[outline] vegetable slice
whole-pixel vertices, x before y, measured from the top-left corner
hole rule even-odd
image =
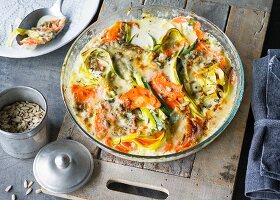
[[[137,23],[133,23],[123,22],[125,28],[124,29],[125,33],[124,36],[125,44],[127,45],[131,44],[131,43],[133,39],[136,35],[136,34],[132,36],[131,34],[132,30],[132,26],[134,25],[139,26]]]
[[[150,129],[155,130],[157,129],[157,123],[155,119],[155,118],[154,114],[153,116],[149,109],[145,108],[140,108],[141,111],[143,116],[148,120],[146,120],[146,124],[148,124]]]
[[[156,97],[155,97],[151,91],[147,89],[140,86],[136,86],[128,91],[128,92],[121,95],[120,100],[122,101],[126,108],[130,109],[128,110],[133,110],[139,108],[149,108],[153,109],[155,108],[159,108],[161,104],[160,103]]]
[[[150,85],[148,82],[144,81],[143,81],[146,88],[147,88],[152,91],[152,92],[157,98],[160,102],[161,103],[161,107],[160,108],[162,112],[166,115],[170,117],[171,116],[173,111],[164,101],[157,93]]]
[[[156,138],[147,137],[143,137],[141,136],[134,140],[134,141],[137,145],[142,147],[143,148],[154,150],[158,149],[162,144],[165,140],[165,133],[163,132],[157,132],[161,135],[157,136],[159,134],[155,134],[156,136]]]
[[[74,84],[71,88],[71,93],[73,94],[76,101],[76,102],[80,103],[84,103],[88,101],[89,99],[94,97],[96,91],[95,88],[91,87],[87,87],[82,85],[76,84]]]
[[[180,51],[183,46],[189,46],[189,42],[187,40],[176,27],[171,29],[170,28],[162,39],[160,43],[154,47],[154,51],[160,51],[167,55],[167,56],[171,56]]]
[[[181,58],[186,55],[187,55],[197,47],[198,40],[199,39],[195,40],[195,42],[188,46],[189,47],[184,46],[178,57]]]
[[[155,92],[161,96],[166,104],[173,109],[178,105],[180,104],[180,99],[184,97],[185,95],[182,90],[182,86],[174,83],[169,80],[163,73],[159,73],[151,82],[151,85]]]
[[[142,147],[142,148],[154,150],[158,149],[165,140],[165,133],[163,132],[158,132],[152,136],[146,136],[142,134],[135,133],[128,135],[117,137],[116,136],[113,140],[112,138],[112,145],[115,145],[115,148],[118,150],[122,150],[126,149],[128,153],[131,150],[129,149],[123,148],[123,145],[121,144],[130,143],[134,143],[138,146]]]
[[[85,51],[81,54],[83,61],[83,65],[81,68],[82,71],[81,72],[89,75],[93,75],[93,72],[99,71],[101,76],[102,75],[106,74],[105,75],[107,78],[110,74],[112,72],[116,73],[120,78],[123,78],[121,74],[120,74],[118,69],[115,65],[114,66],[110,55],[106,50],[99,48],[92,48]]]
[[[119,38],[121,36],[120,31],[122,26],[122,22],[118,21],[114,23],[113,26],[110,27],[104,31],[101,41],[104,42],[113,42]]]

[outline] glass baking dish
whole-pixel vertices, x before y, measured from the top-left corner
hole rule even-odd
[[[227,36],[214,24],[206,19],[186,10],[163,6],[137,6],[118,11],[95,22],[84,31],[80,35],[74,42],[68,52],[64,61],[61,74],[61,89],[64,101],[68,111],[75,122],[86,136],[102,149],[116,156],[131,160],[142,162],[164,162],[179,159],[194,153],[198,151],[207,145],[223,132],[235,115],[240,105],[242,99],[244,87],[244,73],[241,61],[237,51]],[[215,132],[211,134],[196,145],[186,150],[176,153],[158,156],[145,156],[129,154],[120,152],[105,145],[98,141],[81,126],[75,117],[74,109],[71,106],[70,90],[68,86],[70,81],[71,73],[75,63],[77,56],[79,56],[80,52],[90,40],[104,29],[112,25],[114,22],[119,20],[124,21],[128,21],[142,18],[143,13],[162,18],[170,19],[179,16],[192,16],[200,22],[202,30],[207,31],[217,38],[217,40],[221,43],[228,55],[237,77],[237,88],[233,107],[222,125]]]

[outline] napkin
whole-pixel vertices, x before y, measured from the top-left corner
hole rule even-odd
[[[280,199],[280,60],[279,62],[280,54],[280,50],[269,50],[266,57],[256,60],[253,64],[253,81],[252,104],[251,104],[253,113],[255,120],[254,129],[254,133],[249,154],[246,176],[245,187],[245,195],[254,199]]]

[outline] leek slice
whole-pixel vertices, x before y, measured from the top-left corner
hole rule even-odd
[[[156,130],[157,128],[157,124],[155,119],[154,118],[154,117],[149,109],[145,108],[140,108],[141,111],[143,116],[144,116],[145,120],[146,120],[146,124],[148,125],[151,130]]]
[[[24,29],[20,28],[17,28],[16,30],[16,34],[22,35],[23,36],[28,35],[28,36],[33,38],[38,37],[40,37],[40,35],[37,31]]]
[[[160,43],[155,45],[153,50],[156,51],[163,51],[167,49],[174,48],[175,48],[177,44],[186,39],[177,28],[173,28],[169,29],[160,42]],[[182,47],[179,46],[180,50]]]
[[[112,145],[116,145],[122,142],[134,142],[136,145],[146,149],[155,150],[162,146],[162,144],[165,140],[165,134],[163,131],[162,134],[157,138],[155,138],[147,136],[141,135],[137,133],[132,134],[123,136],[116,137],[112,139]],[[149,145],[144,145],[136,139],[140,139],[152,142],[155,141],[155,142]]]
[[[169,117],[171,117],[173,112],[173,111],[164,101],[156,92],[149,84],[148,82],[144,81],[143,82],[146,88],[152,91],[152,92],[160,102],[161,104],[161,108],[160,108],[163,113]]]
[[[196,48],[198,41],[198,39],[196,39],[194,43],[187,47],[185,45],[180,53],[179,57],[181,58],[187,55]]]
[[[145,140],[151,140],[151,141],[155,140],[155,142],[149,145],[145,145],[141,144],[138,140],[137,142],[137,138],[132,141],[142,148],[153,150],[157,150],[158,148],[162,146],[163,142],[165,142],[166,139],[164,131],[159,137],[155,139],[156,138],[145,137],[141,137],[143,136],[137,137]]]
[[[144,118],[145,118],[146,124],[150,125],[149,126],[152,130],[156,130],[157,128],[157,124],[155,119],[150,110],[146,108],[140,108],[141,111]],[[143,83],[142,78],[140,74],[136,71],[134,71],[134,75],[135,83],[140,86],[145,88],[144,81]]]
[[[139,137],[139,133],[135,133],[131,134],[123,136],[116,137],[112,139],[112,145],[114,145],[118,144],[122,142],[130,142],[134,140],[135,138]]]
[[[91,65],[91,59],[96,59],[97,62],[100,61],[104,63],[106,63],[106,68],[104,72],[101,73],[106,75],[107,79],[112,72],[117,74],[119,77],[123,78],[116,66],[114,65],[113,64],[111,57],[109,53],[103,49],[99,48],[92,48],[85,51],[81,54],[83,60],[83,64],[82,68],[83,72],[88,73],[90,73]],[[95,69],[92,70],[95,71]]]
[[[133,39],[136,35],[136,34],[132,36],[131,34],[132,32],[132,27],[128,24],[124,22],[122,23],[125,23],[125,32],[124,36],[125,42],[126,45],[130,45]]]

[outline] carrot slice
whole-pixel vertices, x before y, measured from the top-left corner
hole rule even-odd
[[[218,63],[219,68],[223,70],[224,71],[227,69],[228,63],[225,57],[226,56],[219,56],[217,57]]]
[[[29,45],[36,45],[40,43],[40,41],[36,39],[29,37],[25,38],[19,42],[22,44]]]
[[[51,26],[53,31],[57,33],[58,32],[63,28],[65,24],[66,18],[59,18],[61,19],[56,19],[51,21],[52,26]]]
[[[169,49],[165,49],[163,52],[164,54],[168,56],[172,56],[173,55],[175,51],[174,48],[167,48]]]
[[[171,99],[167,97],[168,98],[164,98],[164,101],[170,108],[175,109],[175,107],[180,105],[181,103],[182,102],[176,99],[174,100],[175,99]]]
[[[202,41],[198,41],[197,46],[198,47],[196,47],[198,51],[208,53],[212,53],[212,52]]]
[[[189,22],[190,19],[183,16],[180,16],[173,18],[172,21],[178,23],[182,23]]]
[[[122,152],[127,153],[131,150],[132,143],[130,142],[123,142],[119,143],[119,144],[115,146],[115,149]]]
[[[165,153],[172,150],[173,149],[173,145],[172,142],[168,142],[164,148],[163,151]]]
[[[201,30],[201,26],[200,22],[196,21],[193,27],[195,31],[198,38],[198,39],[202,39],[204,37],[205,33]]]
[[[159,137],[161,137],[163,133],[164,132],[160,132],[160,131],[154,134],[154,138],[142,137],[138,137],[136,140],[141,144],[144,146],[147,146],[153,144],[159,140]]]
[[[158,141],[157,139],[153,139],[141,138],[137,138],[137,141],[141,144],[145,146],[151,145],[152,144]]]
[[[120,98],[121,101],[123,102],[124,106],[130,110],[133,110],[137,108],[159,108],[161,105],[159,101],[153,94],[150,90],[147,89],[140,86],[136,86],[136,87],[131,89],[126,93],[123,94]]]
[[[180,152],[184,150],[188,149],[195,145],[197,143],[193,143],[190,139],[191,138],[186,138],[188,139],[185,139],[183,143],[179,145],[176,146],[175,149],[176,152]]]
[[[83,86],[78,84],[74,84],[71,89],[72,94],[73,93],[75,101],[80,103],[84,103],[90,99],[88,98],[94,97],[96,91],[95,88],[91,87]]]
[[[95,116],[94,123],[95,127],[95,131],[97,135],[98,140],[99,139],[102,139],[107,135],[108,129],[107,125],[105,124],[107,124],[106,117],[103,111],[102,110],[102,109],[98,110],[97,109]]]
[[[174,109],[175,107],[181,103],[180,101],[182,100],[179,100],[185,96],[185,95],[182,89],[182,85],[178,85],[172,82],[162,73],[160,73],[151,81],[151,85],[152,87],[156,92],[158,94],[163,97],[164,100],[167,105]]]
[[[107,136],[105,139],[105,141],[104,141],[107,146],[112,147],[112,137],[111,136]]]
[[[114,25],[107,29],[106,29],[102,38],[102,41],[105,42],[112,42],[116,40],[120,37],[120,31],[122,26],[122,22],[118,21],[114,23]]]
[[[175,147],[175,151],[178,152],[185,150],[193,146],[197,143],[195,140],[195,128],[190,118],[188,117],[186,117],[186,126],[184,135],[182,139]]]

